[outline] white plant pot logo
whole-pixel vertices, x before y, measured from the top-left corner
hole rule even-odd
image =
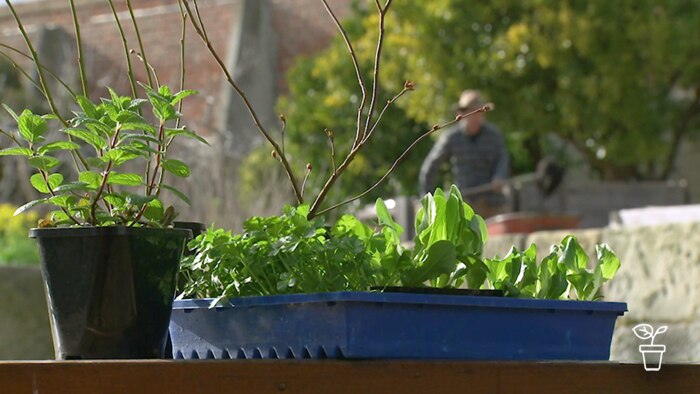
[[[644,367],[646,371],[659,371],[661,367],[663,354],[667,346],[654,344],[654,340],[657,335],[666,332],[668,327],[666,326],[661,326],[655,332],[653,327],[649,324],[644,323],[636,325],[633,329],[634,332],[637,337],[643,340],[651,339],[650,344],[646,345],[640,345],[639,350],[643,357]]]

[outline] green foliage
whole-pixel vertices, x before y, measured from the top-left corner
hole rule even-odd
[[[482,259],[483,246],[486,241],[486,224],[463,200],[457,188],[453,186],[447,196],[439,189],[424,198],[417,219],[417,232],[414,249],[407,249],[400,244],[401,227],[395,222],[381,199],[376,202],[378,225],[374,230],[350,215],[344,215],[332,226],[327,226],[322,219],[308,220],[309,206],[287,207],[282,215],[264,218],[254,217],[245,222],[243,234],[212,228],[189,243],[189,248],[196,253],[182,262],[182,274],[185,280],[180,286],[181,297],[215,298],[214,303],[222,299],[240,296],[367,290],[372,287],[405,286],[460,287],[465,281],[469,289],[501,289],[507,296],[532,298],[598,300],[602,284],[614,276],[620,265],[619,260],[605,244],[598,247],[598,261],[592,270],[588,270],[588,257],[573,236],[567,237],[538,264],[535,244],[523,252],[513,248],[505,258]]]
[[[496,110],[488,116],[505,132],[513,158],[514,173],[531,169],[543,155],[560,155],[565,162],[572,159],[546,136],[553,135],[574,147],[598,174],[609,179],[660,179],[668,175],[680,140],[697,135],[700,127],[700,63],[691,61],[700,50],[700,34],[700,17],[697,0],[662,2],[651,0],[593,1],[531,0],[518,1],[500,0],[477,2],[466,0],[394,2],[386,20],[386,46],[383,52],[381,85],[384,91],[395,92],[406,79],[416,82],[416,91],[397,102],[398,108],[388,126],[408,123],[403,116],[419,123],[451,118],[453,106],[462,89],[479,88],[496,104]],[[337,131],[348,130],[353,114],[339,111],[346,98],[356,94],[350,69],[338,66],[346,54],[339,41],[334,48],[312,61],[303,61],[290,75],[291,101],[301,110],[296,116],[289,115],[290,123],[304,128],[304,136],[314,135],[313,146],[323,146],[322,128],[342,124]],[[351,30],[364,71],[375,39],[376,14],[360,13],[343,23]],[[384,167],[390,158],[380,154],[374,167]],[[401,125],[403,133],[389,129],[390,138],[411,134]],[[394,145],[379,143],[382,149]],[[416,152],[414,161],[423,158]]]
[[[181,177],[189,177],[189,167],[183,162],[170,157],[168,149],[175,137],[190,138],[205,142],[202,138],[185,128],[168,128],[166,124],[179,120],[181,115],[175,107],[184,98],[196,92],[187,90],[173,94],[167,86],[161,86],[157,91],[144,85],[148,100],[121,96],[109,88],[110,97],[96,104],[81,95],[75,99],[82,111],[76,113],[67,126],[59,129],[67,139],[46,143],[47,123],[55,117],[37,115],[26,109],[18,116],[10,107],[4,107],[17,123],[17,133],[1,132],[18,146],[0,150],[0,156],[23,156],[36,171],[30,178],[31,185],[45,197],[29,202],[16,210],[16,215],[38,205],[51,205],[56,209],[49,220],[43,222],[42,226],[81,225],[133,225],[137,223],[158,227],[170,225],[175,215],[172,207],[164,208],[159,198],[162,189],[172,192],[186,203],[190,201],[183,193],[163,183],[165,172]],[[76,163],[83,162],[77,181],[69,181],[60,171],[61,160],[53,155],[61,151],[71,151]],[[95,153],[86,159],[79,154],[81,146],[76,141],[92,149]],[[149,105],[156,120],[153,124],[142,116],[142,111]],[[130,168],[142,167],[143,175],[120,169],[128,163]]]
[[[33,212],[26,215],[18,216],[14,216],[15,207],[9,204],[0,204],[0,265],[6,265],[25,264],[34,265],[39,263],[39,256],[35,241],[29,239],[27,235],[30,228],[35,226],[39,218],[38,214]]]
[[[518,251],[515,247],[503,258],[485,259],[488,270],[487,278],[489,285],[493,288],[502,290],[509,296],[517,297],[551,299],[574,299],[591,301],[601,299],[600,290],[605,282],[613,278],[620,266],[620,261],[605,243],[596,246],[598,260],[592,269],[588,269],[589,259],[584,250],[573,236],[566,236],[559,245],[552,246],[550,253],[537,264],[536,245],[532,244],[526,251]]]

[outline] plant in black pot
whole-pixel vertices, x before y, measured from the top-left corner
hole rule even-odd
[[[143,84],[147,100],[121,96],[110,89],[110,96],[95,104],[83,96],[77,96],[76,101],[81,110],[61,124],[56,116],[38,115],[26,109],[19,114],[5,106],[17,123],[17,131],[0,131],[15,145],[0,151],[1,156],[23,156],[34,170],[28,182],[43,196],[18,208],[16,214],[39,205],[49,205],[54,209],[29,235],[38,242],[57,359],[126,358],[162,358],[176,283],[176,277],[185,242],[191,235],[191,229],[173,228],[172,223],[177,214],[172,206],[165,207],[160,198],[163,192],[170,192],[187,201],[187,196],[164,182],[166,174],[184,177],[189,175],[189,166],[173,157],[168,149],[176,137],[203,139],[185,127],[177,127],[180,115],[176,108],[180,100],[196,92],[189,90],[173,93],[166,85],[154,90]],[[70,173],[60,158],[60,151],[69,151],[78,179],[68,179]],[[47,142],[49,129],[66,138]],[[84,145],[92,149],[91,156],[84,156]],[[153,113],[154,122],[146,119],[146,110]]]
[[[2,53],[43,96],[51,114],[39,115],[28,109],[16,112],[7,105],[2,105],[16,122],[16,129],[0,131],[9,141],[10,147],[0,150],[0,156],[17,156],[25,159],[32,170],[29,182],[41,197],[20,207],[15,214],[37,207],[52,209],[29,234],[38,241],[56,359],[132,358],[163,358],[179,266],[185,244],[192,236],[191,224],[173,221],[179,215],[173,206],[164,204],[166,194],[189,205],[190,198],[167,182],[168,176],[189,177],[189,166],[178,159],[171,148],[175,140],[185,138],[207,142],[181,123],[183,99],[198,92],[185,89],[184,39],[181,44],[179,89],[173,90],[159,81],[155,68],[148,62],[131,3],[126,2],[139,51],[129,48],[124,26],[112,1],[108,1],[123,47],[115,49],[124,53],[130,94],[124,96],[109,88],[90,83],[77,10],[72,0],[65,2],[73,17],[77,59],[74,66],[80,77],[80,93],[45,66],[11,0],[4,0],[5,6],[16,22],[18,32],[26,45],[26,51],[2,43]],[[142,83],[136,79],[131,58],[138,59],[145,71]],[[73,102],[61,103],[55,89],[60,89]],[[11,55],[31,60],[32,71],[23,61],[15,61]],[[95,101],[95,88],[109,96]],[[61,108],[78,108],[68,117]],[[101,75],[92,75],[98,82]]]

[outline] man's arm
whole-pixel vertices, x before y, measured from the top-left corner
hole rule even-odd
[[[421,194],[432,192],[438,186],[441,165],[447,160],[450,154],[448,141],[449,133],[444,133],[437,141],[425,159],[421,167],[419,177],[419,186]]]

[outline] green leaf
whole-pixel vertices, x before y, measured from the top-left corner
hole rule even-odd
[[[43,139],[42,135],[47,131],[47,121],[40,116],[34,114],[26,108],[19,117],[18,122],[19,135],[25,140],[31,143],[41,142]]]
[[[53,157],[49,156],[42,156],[38,157],[32,157],[28,159],[29,165],[35,168],[43,170],[48,172],[51,169],[61,164],[59,160]]]
[[[100,157],[88,157],[86,160],[89,166],[92,167],[102,170],[106,169],[107,163]]]
[[[131,193],[127,193],[125,199],[126,197],[126,203],[133,206],[140,207],[154,200],[156,197],[152,195],[148,196],[132,194]]]
[[[30,182],[35,189],[41,193],[48,193],[60,185],[63,181],[63,175],[58,173],[52,174],[48,176],[48,187],[41,173],[36,173],[30,177]]]
[[[68,141],[57,141],[45,145],[38,148],[37,151],[40,155],[44,155],[50,152],[62,150],[75,150],[81,148],[78,144]]]
[[[177,129],[169,128],[164,129],[166,137],[181,136],[190,138],[195,139],[209,146],[207,140],[193,132],[188,130],[185,127]]]
[[[59,193],[85,191],[91,191],[96,190],[97,187],[90,187],[89,183],[83,182],[70,182],[72,183],[67,183],[54,188],[54,192]]]
[[[609,280],[613,278],[617,272],[620,267],[620,260],[609,247],[607,244],[596,245],[597,256],[598,260],[598,266],[600,266],[601,271],[603,279]]]
[[[50,198],[49,199],[50,203],[63,208],[69,208],[75,205],[76,199],[74,196],[70,195],[58,195]]]
[[[171,104],[174,105],[176,104],[183,99],[191,95],[199,94],[199,92],[195,90],[183,90],[174,95],[171,101]]]
[[[158,94],[163,97],[170,97],[172,94],[170,88],[166,85],[161,85],[158,89]]]
[[[148,219],[152,221],[159,222],[163,219],[165,210],[161,201],[157,199],[153,199],[152,201],[148,202],[146,209],[144,212],[144,216]]]
[[[124,134],[120,137],[119,142],[120,144],[124,142],[125,141],[131,140],[133,139],[143,141],[156,144],[156,145],[160,145],[160,141],[156,138],[152,136],[148,135],[138,134]]]
[[[70,135],[80,139],[84,141],[90,145],[98,151],[99,151],[107,147],[107,142],[94,132],[82,129],[72,128],[68,128],[63,130],[63,132]]]
[[[190,173],[189,167],[184,163],[178,160],[172,159],[162,161],[161,165],[163,169],[179,177],[189,177]]]
[[[85,183],[89,187],[93,189],[97,189],[100,185],[102,181],[102,175],[92,171],[84,171],[79,173],[79,181]]]
[[[191,205],[191,202],[188,196],[184,193],[174,187],[165,184],[161,184],[161,188],[169,190],[171,192],[184,202],[189,206]]]
[[[115,148],[108,151],[103,155],[102,159],[104,160],[111,161],[114,168],[118,167],[131,160],[141,157],[139,154],[132,152],[127,149],[119,148]]]
[[[126,204],[126,199],[123,197],[117,194],[111,193],[109,193],[104,195],[104,197],[103,197],[105,201],[113,206],[113,208],[119,209],[125,206]]]
[[[15,216],[33,207],[38,205],[47,203],[48,199],[46,198],[41,198],[43,199],[34,200],[27,203],[19,207],[14,213]]]
[[[121,173],[111,172],[107,178],[107,183],[115,185],[138,186],[145,184],[143,178],[141,175],[133,173]]]
[[[568,269],[575,272],[579,270],[586,270],[588,263],[588,257],[586,253],[577,241],[575,237],[571,236],[566,236],[562,242],[563,248],[562,260]]]
[[[99,115],[95,105],[85,96],[80,95],[76,97],[76,102],[81,108],[84,112],[87,117],[95,119],[99,117]]]
[[[30,157],[34,154],[32,150],[28,148],[24,147],[10,147],[12,148],[8,148],[2,149],[0,151],[0,156],[21,156]]]
[[[454,246],[450,241],[442,240],[432,244],[428,249],[423,260],[420,265],[416,267],[407,273],[402,281],[404,286],[421,286],[422,283],[432,278],[436,278],[442,274],[449,274],[455,270],[457,264],[456,253]]]

